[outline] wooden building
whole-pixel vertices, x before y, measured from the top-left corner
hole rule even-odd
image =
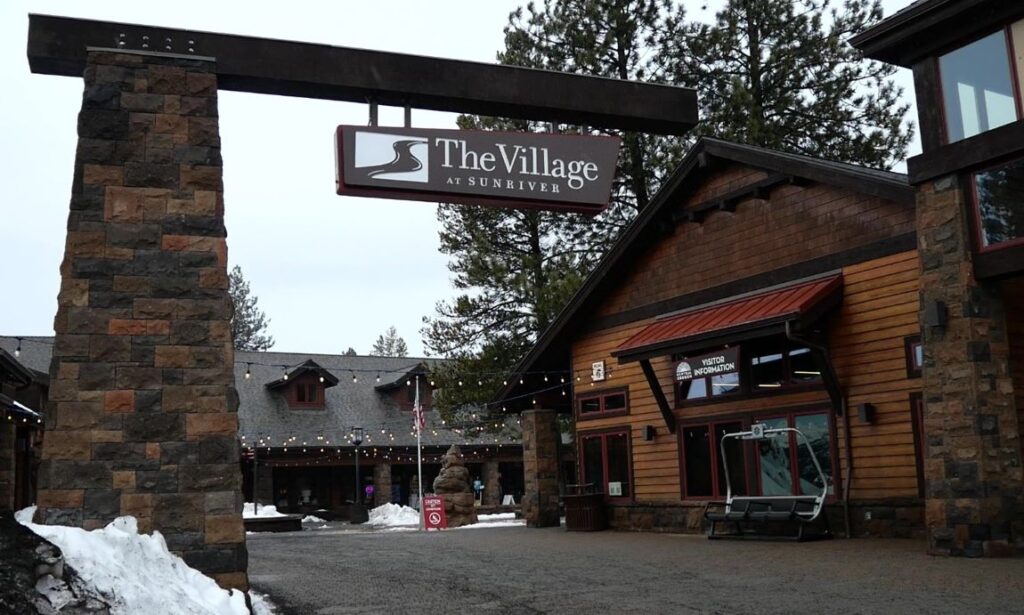
[[[916,219],[921,291],[919,321],[923,342],[923,429],[927,446],[922,450],[929,547],[934,554],[1002,556],[1024,549],[1024,480],[1020,437],[1024,406],[1024,127],[1024,3],[1001,0],[920,0],[863,32],[851,41],[869,57],[913,70],[923,153],[907,160],[909,180],[916,190]]]
[[[829,477],[829,513],[840,529],[848,519],[852,532],[907,535],[923,532],[920,416],[919,269],[915,232],[914,193],[905,176],[703,138],[660,192],[625,232],[518,369],[535,371],[568,367],[585,377],[577,381],[570,409],[553,398],[538,399],[538,406],[574,412],[580,484],[592,484],[605,495],[613,528],[701,531],[705,502],[725,497],[724,463],[717,447],[722,435],[758,424],[795,427],[806,433]],[[801,494],[818,489],[806,455],[791,441],[768,448],[749,443],[728,449],[733,489],[748,494]],[[513,385],[504,393],[511,398],[522,394]]]

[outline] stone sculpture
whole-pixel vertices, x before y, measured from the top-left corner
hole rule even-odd
[[[434,492],[444,498],[447,523],[449,528],[472,524],[477,522],[474,496],[469,478],[469,472],[464,465],[461,452],[458,446],[452,445],[444,456],[441,471],[433,483]]]

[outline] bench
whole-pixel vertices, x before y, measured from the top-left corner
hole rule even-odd
[[[798,540],[832,537],[831,531],[823,508],[828,491],[828,480],[807,438],[798,429],[786,427],[770,428],[762,424],[753,424],[750,430],[725,434],[720,443],[727,497],[725,501],[706,503],[704,517],[709,524],[708,539],[729,538],[788,538]],[[789,437],[789,433],[794,433],[806,449],[818,475],[821,490],[818,494],[761,496],[733,495],[725,445],[727,439],[734,438],[745,440],[764,440],[777,437]],[[719,533],[718,524],[726,524],[735,528],[732,533]],[[809,533],[804,530],[813,524],[821,525],[819,532]],[[789,533],[785,532],[787,528],[795,528]]]
[[[818,496],[774,496],[762,497],[734,496],[731,501],[709,502],[705,507],[704,517],[709,523],[709,539],[730,538],[755,538],[767,537],[790,538],[798,541],[832,536],[826,516],[821,509]],[[768,524],[795,527],[795,534],[787,536],[784,532],[776,534],[765,531],[771,529]],[[804,529],[820,520],[822,528],[818,533],[807,533]],[[734,532],[722,534],[718,530],[718,525],[723,523],[734,527]]]

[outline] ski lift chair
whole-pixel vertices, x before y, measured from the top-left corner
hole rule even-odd
[[[726,434],[721,438],[720,447],[727,490],[725,502],[709,502],[705,508],[704,517],[709,523],[708,539],[733,538],[789,538],[797,541],[831,537],[831,532],[824,509],[829,482],[808,439],[800,430],[788,427],[780,428],[768,428],[762,424],[753,424],[750,430]],[[790,432],[796,433],[798,439],[806,449],[820,478],[821,492],[816,494],[783,496],[746,496],[733,494],[725,449],[726,440],[730,438],[759,441],[782,436],[787,437]],[[770,529],[780,527],[796,527],[793,533],[771,534]],[[820,521],[821,530],[816,533],[805,532],[805,528]],[[734,528],[732,533],[721,533],[717,530],[720,523]]]

